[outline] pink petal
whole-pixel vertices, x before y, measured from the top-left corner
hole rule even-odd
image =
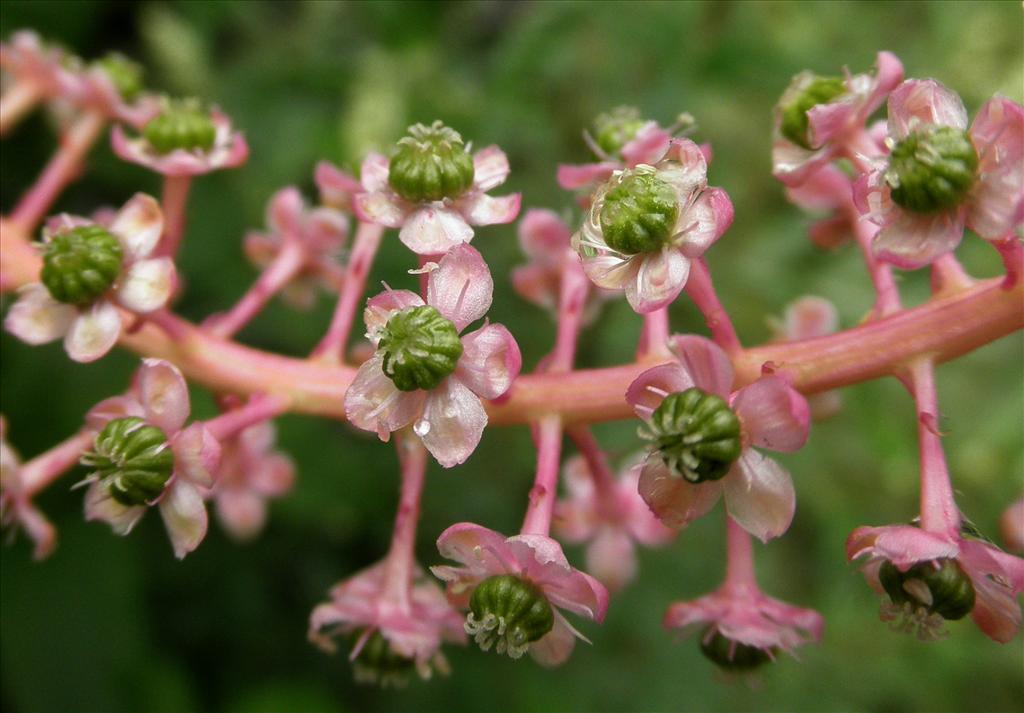
[[[778,376],[765,376],[737,392],[730,403],[742,422],[744,436],[752,445],[782,452],[793,452],[803,447],[808,437],[810,414],[806,399]]]
[[[188,481],[176,478],[167,489],[160,500],[159,509],[169,535],[175,555],[179,559],[196,549],[205,536],[208,525],[208,518],[204,502],[198,489]]]
[[[621,154],[628,165],[647,164],[653,165],[662,159],[668,150],[672,136],[655,122],[651,121],[644,124],[632,140],[626,143],[621,150]]]
[[[472,523],[458,523],[447,528],[438,538],[437,543],[438,551],[443,558],[455,561],[469,569],[474,575],[483,578],[494,574],[519,573],[515,557],[506,543],[506,538],[500,533]]]
[[[428,393],[421,420],[415,424],[414,430],[421,438],[426,447],[442,467],[449,468],[462,463],[472,454],[479,442],[487,422],[487,416],[478,396],[471,391],[456,377],[452,375]]]
[[[903,65],[895,55],[886,51],[881,51],[876,55],[875,74],[871,92],[865,100],[858,114],[858,120],[863,122],[882,105],[893,90],[903,81],[904,71]]]
[[[152,197],[138,192],[121,208],[110,227],[110,232],[117,237],[129,259],[138,259],[146,257],[153,251],[163,231],[164,221],[159,203]]]
[[[789,473],[775,461],[762,455],[754,449],[746,448],[731,470],[722,481],[727,510],[736,522],[754,536],[765,542],[784,533],[788,528],[795,513],[795,493]]]
[[[984,239],[997,240],[1006,237],[1019,222],[1018,209],[1024,196],[1024,107],[1004,97],[996,96],[984,104],[971,127],[971,136],[980,159],[978,183],[972,191],[967,224]]]
[[[804,210],[810,212],[821,212],[834,210],[842,206],[850,191],[850,179],[836,166],[829,164],[810,174],[807,179],[799,186],[786,188],[786,194],[788,199]]]
[[[74,307],[54,300],[47,289],[40,283],[29,283],[19,289],[17,301],[10,309],[4,323],[7,330],[28,344],[39,345],[57,340],[66,334],[77,314]]]
[[[787,340],[800,340],[813,338],[833,333],[838,329],[839,323],[838,311],[835,306],[830,300],[815,296],[809,295],[797,299],[788,305],[784,317],[784,324],[781,336]]]
[[[175,457],[175,471],[176,475],[202,487],[209,488],[214,485],[214,475],[220,463],[221,445],[203,423],[195,422],[177,434],[170,443]]]
[[[443,254],[455,247],[470,241],[475,233],[458,211],[446,208],[437,207],[432,203],[415,210],[403,224],[399,236],[400,240],[412,251],[421,255],[432,255]]]
[[[778,136],[773,142],[772,151],[772,172],[774,177],[789,187],[796,187],[802,184],[821,167],[827,164],[833,153],[832,147],[827,146],[814,152],[806,149]]]
[[[301,232],[305,205],[301,194],[297,188],[290,186],[278,191],[273,195],[267,206],[266,222],[273,232],[280,234],[294,236]]]
[[[417,294],[408,290],[389,290],[375,296],[369,300],[363,314],[368,336],[376,343],[380,332],[395,312],[411,307],[424,305],[422,298]]]
[[[515,339],[503,325],[489,324],[462,337],[463,354],[459,361],[456,373],[461,381],[475,393],[484,399],[495,399],[506,392],[520,372],[522,361],[520,351]]]
[[[606,588],[589,575],[571,567],[557,541],[542,535],[520,535],[507,539],[509,549],[520,563],[524,564],[524,575],[540,587],[555,606],[598,621],[603,621],[607,609],[608,597]]]
[[[1021,610],[1016,597],[1010,589],[985,577],[972,580],[976,595],[975,604],[970,615],[976,624],[987,636],[1000,643],[1010,643],[1016,636],[1021,626]]]
[[[640,259],[635,278],[625,284],[625,292],[627,300],[633,309],[640,314],[650,313],[671,303],[678,295],[686,284],[690,267],[689,260],[677,249],[672,246],[666,246],[657,252],[645,255]]]
[[[478,251],[467,245],[459,245],[451,250],[440,262],[437,268],[429,274],[427,292],[427,303],[435,308],[454,323],[460,332],[468,325],[484,316],[492,303],[493,281],[487,265]]]
[[[879,231],[872,243],[872,250],[876,257],[905,269],[915,269],[929,264],[938,257],[955,249],[962,239],[965,221],[966,207],[959,208],[931,215],[916,214],[898,209],[894,209],[894,219]]]
[[[147,421],[161,429],[171,438],[183,427],[190,411],[189,393],[186,382],[179,369],[166,360],[156,359],[145,359],[138,375],[138,385],[141,403],[145,409]]]
[[[682,195],[690,195],[705,188],[706,184],[707,162],[702,148],[689,139],[679,138],[671,141],[665,160],[676,163],[660,163],[659,168],[659,176],[673,184]]]
[[[564,663],[570,656],[574,647],[576,635],[573,629],[559,612],[554,611],[555,622],[551,631],[540,639],[530,645],[529,651],[532,658],[541,665],[549,668],[556,667]]]
[[[632,539],[622,528],[606,527],[601,529],[587,547],[586,556],[587,570],[591,573],[611,591],[619,590],[635,578],[637,570],[635,547]]]
[[[423,409],[426,393],[422,391],[402,392],[396,388],[393,381],[382,372],[383,355],[378,353],[361,365],[345,396],[346,418],[356,427],[377,433],[381,440],[388,440],[390,433],[408,425],[419,416]]]
[[[820,147],[839,138],[856,117],[858,108],[856,104],[857,96],[848,96],[843,99],[816,105],[807,111],[809,135],[811,139],[810,144],[815,147]]]
[[[581,253],[582,265],[587,276],[595,285],[601,288],[611,290],[625,290],[628,285],[635,284],[640,266],[644,255],[627,257],[615,252],[591,254]]]
[[[254,491],[265,497],[274,497],[282,495],[291,490],[295,480],[295,465],[291,458],[281,453],[269,453],[262,456],[259,469],[250,475],[251,485]]]
[[[561,275],[558,270],[538,263],[531,263],[513,268],[512,279],[513,288],[519,296],[540,307],[548,309],[556,308],[559,292]]]
[[[398,228],[403,227],[409,214],[410,206],[389,192],[385,191],[356,194],[354,198],[353,207],[360,221],[374,223],[391,228]]]
[[[86,415],[86,423],[88,427],[100,431],[109,421],[127,416],[145,418],[145,411],[142,406],[133,396],[118,396],[106,399],[95,405]]]
[[[515,220],[519,213],[521,202],[521,194],[517,193],[505,196],[493,197],[483,193],[475,193],[458,201],[456,207],[468,224],[482,226],[497,224],[506,224]]]
[[[113,499],[109,492],[109,487],[98,481],[94,481],[88,488],[85,498],[85,518],[89,521],[100,520],[109,524],[115,533],[121,535],[128,535],[146,511],[146,506],[125,506]]]
[[[545,209],[530,209],[524,215],[518,226],[518,236],[521,248],[527,255],[544,263],[555,265],[559,264],[565,251],[570,248],[571,231],[561,218],[553,211]]]
[[[585,542],[593,536],[598,517],[590,500],[573,499],[556,501],[553,518],[553,526],[559,538],[565,541],[576,544]]]
[[[734,378],[734,374],[731,362],[723,350],[710,340],[704,337],[693,335],[676,335],[670,338],[669,348],[692,378],[694,385],[709,393],[728,399]]]
[[[64,340],[65,350],[73,360],[81,362],[92,362],[105,355],[113,347],[121,333],[122,324],[120,315],[116,307],[106,300],[101,299],[74,318]]]
[[[320,161],[316,167],[314,177],[323,203],[335,207],[345,207],[351,204],[351,199],[355,194],[363,192],[363,188],[360,182],[346,172],[342,171],[328,161]]]
[[[115,288],[116,298],[122,306],[137,313],[144,314],[152,312],[165,306],[173,291],[176,275],[174,265],[170,258],[145,259],[135,262],[128,267]]]
[[[715,505],[721,495],[722,487],[718,482],[691,483],[680,477],[673,475],[658,454],[651,454],[641,472],[638,488],[641,496],[655,516],[667,526],[678,529],[703,516]]]
[[[959,553],[959,545],[947,537],[935,533],[931,533],[910,525],[896,525],[881,527],[859,527],[852,532],[846,541],[846,553],[850,561],[866,554],[872,557],[890,561],[903,571],[919,562],[944,558],[956,558]]]
[[[234,538],[240,540],[248,540],[257,535],[263,528],[266,518],[266,505],[263,498],[250,491],[233,488],[222,492],[217,497],[217,516],[223,528]]]
[[[961,542],[960,562],[972,579],[984,575],[1003,581],[1016,595],[1024,590],[1024,559],[1007,553],[986,542],[970,539],[966,539]]]
[[[678,363],[667,363],[649,369],[640,374],[629,386],[626,393],[626,400],[633,408],[639,418],[647,420],[668,394],[684,391],[694,385],[693,380],[688,372]]]
[[[681,237],[675,238],[675,243],[680,246],[684,256],[691,258],[700,257],[732,225],[734,214],[732,203],[727,193],[719,188],[709,188],[702,192],[688,210],[677,220],[677,228],[684,231]]]
[[[576,165],[570,165],[562,164],[557,167],[557,181],[560,187],[566,190],[574,190],[584,188],[596,183],[602,182],[611,176],[614,171],[622,167],[619,163],[611,162]]]
[[[484,192],[504,183],[510,172],[507,156],[497,145],[491,145],[475,153],[473,157],[474,169],[474,175],[473,188],[479,191]]]
[[[33,560],[41,561],[53,553],[57,544],[57,530],[42,513],[28,501],[19,503],[14,506],[17,520],[20,525],[33,543]]]
[[[365,157],[360,170],[360,178],[363,188],[367,192],[386,192],[390,190],[388,182],[389,172],[389,161],[387,157],[379,153],[371,152]]]
[[[930,126],[949,126],[960,129],[967,129],[968,123],[967,113],[960,96],[934,79],[920,80],[912,79],[901,83],[888,98],[888,123],[889,133],[892,138],[899,140],[914,132]]]

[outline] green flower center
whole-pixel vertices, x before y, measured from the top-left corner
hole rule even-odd
[[[444,317],[433,307],[425,305],[404,309],[392,315],[384,328],[378,347],[383,353],[383,371],[401,391],[428,390],[433,388],[454,371],[464,350],[456,328],[452,321]]]
[[[127,506],[147,505],[162,493],[174,467],[174,456],[163,431],[137,417],[125,417],[111,420],[94,439],[94,449],[81,457],[81,464],[92,469],[99,479],[108,483],[111,496],[118,502]]]
[[[652,167],[641,167],[618,177],[618,183],[605,194],[599,217],[602,233],[608,246],[622,253],[629,255],[657,251],[671,236],[678,213],[678,199],[676,191],[671,185],[657,177]]]
[[[841,77],[821,77],[815,76],[791,102],[781,108],[781,119],[780,130],[783,136],[792,142],[808,150],[815,148],[810,142],[808,111],[819,104],[827,104],[847,91],[844,81]]]
[[[483,651],[488,651],[493,645],[498,654],[507,653],[511,658],[518,659],[525,653],[531,643],[540,639],[553,628],[554,622],[552,607],[540,589],[514,575],[498,575],[489,578],[480,583],[471,596],[469,613],[464,626],[466,632],[473,637]]]
[[[653,413],[644,437],[653,442],[653,447],[673,473],[693,483],[721,479],[742,451],[740,421],[723,399],[693,387],[684,391],[668,395]]]
[[[390,159],[388,183],[398,195],[412,202],[425,202],[457,197],[471,187],[474,177],[474,166],[472,157],[467,151],[459,134],[436,120],[430,127],[420,124],[409,127],[410,136],[402,138],[398,143],[395,155]]]
[[[885,179],[891,188],[892,200],[907,210],[917,213],[930,213],[951,208],[962,202],[977,178],[978,156],[967,132],[953,127],[941,126],[910,134],[893,147]]]
[[[622,148],[636,137],[638,132],[645,122],[636,107],[620,106],[609,112],[600,114],[594,121],[594,138],[600,148],[607,154],[613,156],[618,155]]]
[[[216,137],[216,127],[208,112],[202,112],[194,102],[184,102],[172,106],[146,124],[143,130],[143,136],[157,153],[166,154],[178,149],[190,151],[208,151],[213,147]]]
[[[415,661],[396,652],[387,640],[378,632],[373,633],[353,661],[353,670],[356,681],[360,683],[375,684],[384,687],[400,687],[406,683],[409,675],[415,667]]]
[[[43,247],[43,267],[41,273],[41,281],[55,300],[76,305],[87,305],[93,302],[108,290],[120,274],[123,262],[123,249],[117,238],[98,225],[80,226],[54,236]]]
[[[909,605],[914,609],[924,609],[930,614],[937,614],[947,620],[958,620],[970,613],[975,603],[975,591],[970,579],[954,559],[941,559],[917,564],[903,573],[889,561],[884,562],[879,570],[879,581],[895,605]]]
[[[103,71],[114,85],[123,100],[130,103],[140,94],[143,88],[143,79],[144,71],[143,67],[120,53],[112,52],[93,62],[93,66]]]
[[[710,639],[701,641],[700,648],[702,653],[716,665],[726,670],[740,672],[750,671],[772,660],[773,650],[768,650],[744,644],[730,639],[717,632]]]

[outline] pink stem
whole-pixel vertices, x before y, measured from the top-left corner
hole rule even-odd
[[[415,564],[414,546],[420,511],[420,500],[425,478],[427,462],[427,452],[418,438],[407,437],[403,432],[395,435],[401,468],[401,491],[390,548],[386,560],[386,571],[383,598],[408,613]]]
[[[1005,267],[1004,289],[1012,289],[1017,285],[1024,270],[1024,247],[1019,239],[1012,232],[1000,241],[994,241],[993,244],[999,252]]]
[[[184,232],[186,207],[188,195],[192,179],[192,176],[177,176],[167,175],[164,179],[161,201],[162,210],[164,218],[164,232],[161,240],[153,255],[159,257],[165,256],[173,258],[177,255]]]
[[[304,266],[306,258],[305,252],[301,244],[296,241],[286,240],[278,254],[251,287],[229,312],[212,320],[208,332],[223,338],[230,338],[246,325],[265,307],[269,300],[293,279]]]
[[[912,363],[909,368],[909,386],[914,397],[918,419],[919,453],[921,464],[921,525],[924,530],[955,537],[959,536],[960,514],[956,505],[939,432],[939,410],[934,379],[934,365],[928,358],[921,358]]]
[[[264,395],[255,395],[245,405],[222,414],[205,422],[206,429],[219,441],[225,441],[237,435],[245,429],[275,417],[287,411],[289,405],[287,400],[282,398]]]
[[[312,357],[335,363],[344,363],[345,349],[348,341],[356,311],[364,292],[367,279],[383,233],[383,227],[372,223],[360,223],[357,232],[338,302],[330,325],[326,334],[312,353]]]
[[[685,289],[703,315],[712,335],[712,339],[729,354],[740,352],[742,348],[731,319],[719,300],[714,289],[708,266],[702,257],[692,260],[690,272]]]
[[[609,463],[606,455],[597,442],[591,430],[583,425],[567,428],[567,434],[586,461],[600,510],[608,519],[617,520],[620,516],[617,493],[617,482]]]
[[[560,416],[553,415],[542,418],[538,423],[536,434],[538,456],[535,481],[529,495],[529,502],[521,530],[521,534],[533,534],[547,536],[549,533],[556,495],[562,442],[562,422]]]
[[[76,465],[81,456],[91,445],[96,432],[84,429],[22,465],[19,470],[22,493],[27,499],[32,497],[47,487],[69,469]]]
[[[0,98],[0,136],[4,135],[11,129],[28,113],[34,108],[43,96],[40,86],[32,81],[18,80]]]
[[[670,353],[667,346],[670,332],[668,308],[664,307],[644,315],[644,323],[636,354],[638,360],[656,357],[667,357]]]
[[[548,372],[562,372],[571,370],[574,362],[578,339],[582,325],[583,312],[590,284],[576,255],[567,251],[563,259],[560,287],[558,325],[554,349],[547,367]]]
[[[93,111],[87,111],[71,125],[69,129],[61,136],[58,149],[35,184],[21,199],[11,214],[10,220],[26,233],[33,233],[64,187],[74,179],[81,170],[84,158],[99,136],[107,121],[103,114]]]
[[[752,590],[757,588],[756,576],[753,557],[752,540],[750,534],[739,525],[727,514],[727,569],[723,588],[737,593]]]
[[[976,283],[966,272],[953,253],[947,253],[938,257],[932,264],[931,279],[932,290],[933,294],[952,294],[968,289]]]

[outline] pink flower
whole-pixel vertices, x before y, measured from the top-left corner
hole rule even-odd
[[[259,267],[266,268],[287,244],[295,244],[305,257],[301,272],[285,288],[284,297],[296,307],[310,308],[314,301],[318,284],[329,290],[338,291],[344,276],[344,270],[338,262],[348,238],[348,222],[344,214],[332,208],[324,207],[307,209],[297,188],[291,187],[278,191],[268,203],[266,221],[269,232],[247,234],[244,245],[246,256]]]
[[[352,211],[354,196],[364,191],[362,184],[356,178],[327,161],[320,161],[317,165],[315,170],[314,179],[319,191],[321,203],[328,207],[347,212]]]
[[[233,130],[230,118],[216,109],[209,113],[215,129],[214,143],[209,150],[176,148],[168,153],[159,153],[142,135],[130,139],[119,125],[114,127],[111,136],[113,150],[122,160],[140,165],[160,174],[175,177],[200,175],[226,168],[234,168],[243,164],[248,158],[249,148],[242,133]]]
[[[74,71],[66,66],[69,57],[65,51],[56,46],[45,44],[35,32],[24,30],[13,34],[9,42],[0,42],[0,66],[14,77],[15,81],[28,83],[35,86],[40,93],[48,97],[54,97],[72,94],[76,91],[79,80]]]
[[[1024,498],[1021,498],[1006,508],[1000,519],[1000,531],[1004,542],[1009,549],[1018,552],[1024,552]]]
[[[469,325],[484,316],[491,303],[493,284],[489,269],[478,252],[467,244],[454,247],[429,273],[426,304],[420,296],[407,290],[389,290],[369,300],[364,315],[369,337],[377,347],[377,354],[362,364],[344,398],[347,418],[356,427],[375,432],[386,442],[391,432],[412,425],[414,432],[442,466],[450,467],[464,462],[476,448],[488,419],[480,399],[495,399],[507,391],[521,368],[521,356],[515,340],[504,326],[489,323],[459,338],[458,334]],[[417,383],[405,383],[414,376]]]
[[[63,337],[65,349],[71,358],[80,362],[94,361],[107,353],[120,336],[123,324],[118,306],[137,314],[147,314],[163,307],[171,295],[175,281],[174,265],[169,258],[150,258],[162,231],[163,218],[159,205],[152,197],[139,193],[121,208],[108,230],[120,247],[120,269],[104,292],[90,301],[68,302],[56,300],[47,283],[31,283],[19,289],[19,297],[5,319],[5,328],[29,344],[44,344]],[[57,240],[54,250],[60,251],[59,243],[68,233],[96,224],[86,219],[63,214],[49,220],[43,232],[44,249]],[[66,278],[77,280],[76,268]],[[42,279],[47,279],[45,266]]]
[[[354,206],[359,219],[392,228],[400,228],[399,239],[412,251],[421,255],[442,255],[454,247],[471,241],[474,235],[473,226],[511,223],[518,215],[521,199],[520,193],[499,197],[487,196],[487,191],[503,183],[509,174],[508,159],[502,150],[492,145],[477,152],[472,156],[473,170],[472,185],[457,197],[431,201],[413,202],[399,196],[389,185],[390,162],[383,154],[371,153],[362,163],[361,180],[364,192],[354,195]],[[411,134],[419,131],[450,130],[436,122],[432,128],[419,125],[410,128]],[[458,140],[461,146],[461,139],[455,132],[451,132]]]
[[[788,199],[803,210],[813,214],[825,214],[810,225],[808,232],[812,242],[819,248],[827,250],[837,247],[853,238],[852,226],[846,209],[851,195],[851,181],[839,168],[831,164],[825,164],[811,174],[798,186],[785,188]]]
[[[915,631],[922,640],[944,636],[942,609],[956,603],[959,613],[944,618],[961,618],[969,608],[971,616],[981,631],[994,640],[1003,643],[1011,641],[1021,626],[1021,612],[1016,598],[1024,589],[1024,560],[1007,554],[988,542],[960,535],[930,532],[911,525],[894,525],[881,527],[859,527],[851,533],[846,544],[847,558],[853,560],[866,555],[869,559],[863,574],[877,592],[889,595],[890,600],[882,604],[882,619],[893,622],[894,627],[908,632]],[[928,577],[941,572],[946,576],[941,589],[931,590]],[[886,579],[886,567],[894,567],[902,580],[894,584]],[[967,607],[964,600],[964,583],[974,590],[966,600],[973,600],[973,607]],[[962,601],[951,601],[950,589]]]
[[[789,473],[775,461],[760,454],[753,446],[781,452],[795,452],[805,444],[809,428],[809,409],[805,399],[779,376],[765,376],[729,396],[734,379],[732,366],[724,351],[708,339],[696,336],[676,336],[670,342],[670,347],[678,361],[654,367],[640,375],[629,387],[626,397],[639,417],[647,421],[654,444],[640,475],[639,492],[652,511],[668,526],[679,528],[706,514],[723,494],[729,515],[746,531],[764,541],[778,536],[787,530],[795,512],[795,494]],[[659,434],[651,419],[666,397],[694,388],[709,396],[725,400],[739,422],[739,453],[724,476],[690,479],[679,474],[679,468],[699,469],[708,465],[710,456],[697,455],[690,443],[705,437],[700,431]],[[677,467],[671,467],[669,462],[678,457],[682,459]],[[718,466],[723,469],[729,464],[727,459]]]
[[[381,562],[334,586],[330,593],[331,601],[319,605],[313,610],[310,620],[309,639],[328,653],[336,650],[334,637],[356,635],[350,654],[358,681],[379,683],[383,685],[399,685],[404,682],[401,673],[374,670],[372,662],[360,660],[365,648],[377,634],[384,639],[393,654],[409,660],[422,678],[428,679],[434,668],[447,675],[449,665],[440,650],[442,642],[464,644],[466,639],[462,626],[462,617],[449,604],[440,588],[416,566],[414,582],[406,601],[395,601],[387,592],[387,562]]]
[[[770,319],[769,323],[774,333],[774,341],[797,341],[811,339],[836,332],[839,325],[839,317],[835,305],[827,299],[815,296],[804,296],[788,304],[781,320]],[[841,397],[838,391],[829,391],[811,395],[807,400],[814,420],[826,419],[837,413],[841,407]]]
[[[188,390],[180,370],[165,360],[145,359],[129,395],[110,398],[95,406],[88,414],[87,423],[98,431],[113,420],[134,417],[143,419],[145,425],[159,429],[166,438],[165,447],[173,452],[173,470],[162,491],[156,498],[146,504],[126,505],[111,496],[112,478],[101,478],[96,472],[85,480],[90,483],[85,500],[86,520],[105,520],[119,535],[127,535],[147,510],[148,505],[158,505],[176,556],[180,559],[196,548],[205,536],[208,522],[204,499],[214,483],[214,472],[220,459],[220,445],[203,424],[197,422],[184,428],[190,409]],[[87,454],[82,461],[88,466],[97,466],[94,454]],[[101,432],[97,439],[97,450],[100,451]]]
[[[21,475],[22,462],[15,450],[10,446],[6,438],[6,420],[0,415],[0,525],[5,529],[18,527],[22,528],[34,544],[33,555],[34,559],[41,560],[49,556],[56,547],[56,529],[49,521],[33,504],[30,497],[26,494]]]
[[[699,147],[687,138],[673,141],[666,158],[654,166],[643,164],[629,171],[619,172],[598,190],[581,228],[573,237],[573,248],[580,254],[586,274],[596,286],[612,290],[624,290],[629,303],[638,313],[648,313],[670,304],[683,289],[689,275],[690,261],[702,255],[732,225],[733,207],[725,190],[706,186],[706,161]],[[656,231],[645,229],[643,237],[637,240],[631,226],[652,216],[660,221]],[[659,212],[652,214],[646,206],[656,198]],[[648,203],[630,208],[634,204],[629,198]],[[638,194],[624,197],[617,195],[622,191]],[[671,193],[671,204],[665,202]]]
[[[553,627],[537,641],[526,644],[533,658],[545,666],[557,666],[567,660],[573,648],[576,637],[585,638],[572,627],[559,610],[563,609],[599,622],[603,621],[608,605],[608,591],[594,578],[570,566],[559,544],[551,538],[540,535],[521,535],[505,538],[502,534],[471,523],[460,523],[450,527],[441,534],[437,542],[440,555],[463,566],[434,566],[430,570],[446,583],[450,598],[464,608],[473,590],[484,581],[499,575],[512,575],[535,588],[552,607]],[[492,641],[485,635],[498,633],[504,635],[504,622],[499,627],[477,632],[471,616],[466,625],[467,632],[476,634],[477,642]],[[522,648],[508,648],[509,654],[516,658],[523,653]]]
[[[610,493],[600,493],[595,487],[590,469],[582,456],[577,455],[567,461],[563,470],[570,497],[556,502],[554,526],[560,537],[572,543],[588,543],[586,551],[587,570],[612,591],[620,589],[635,577],[637,566],[635,552],[636,543],[652,546],[666,543],[675,535],[674,531],[664,526],[651,512],[639,495],[637,487],[640,473],[640,464],[636,458],[622,470]]]
[[[826,103],[820,103],[806,111],[810,149],[799,145],[782,135],[783,109],[797,101],[817,79],[811,72],[804,72],[796,76],[780,100],[775,113],[774,143],[772,153],[773,175],[788,186],[798,186],[817,170],[835,158],[852,135],[862,130],[868,117],[881,106],[887,96],[903,79],[902,63],[890,52],[878,52],[875,74],[846,75],[843,81],[845,91]]]
[[[294,463],[289,457],[274,450],[275,430],[272,422],[263,422],[243,430],[235,437],[223,443],[217,481],[211,493],[216,502],[218,520],[227,532],[238,540],[250,539],[260,532],[266,520],[266,500],[282,496],[289,491],[294,483],[295,471]]]
[[[894,152],[856,182],[853,195],[861,213],[881,227],[872,244],[875,255],[901,268],[914,269],[931,263],[934,259],[957,248],[966,225],[988,241],[1005,239],[1020,223],[1020,208],[1024,195],[1024,107],[999,95],[984,104],[967,132],[967,113],[959,96],[935,80],[909,80],[900,85],[889,98],[889,144]],[[941,168],[931,168],[936,161],[941,163]]]

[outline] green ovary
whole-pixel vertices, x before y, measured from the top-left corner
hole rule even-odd
[[[162,430],[137,417],[126,417],[111,420],[96,437],[93,450],[82,457],[82,464],[92,469],[101,482],[108,483],[111,496],[122,505],[131,506],[144,505],[156,499],[164,490],[174,468],[174,455],[168,445],[167,437]]]
[[[383,373],[390,378],[398,389],[403,391],[428,390],[437,386],[454,371],[464,350],[455,325],[433,307],[425,305],[403,309],[391,316],[384,329],[378,346],[383,355]]]
[[[720,479],[727,473],[742,451],[740,420],[723,399],[693,387],[684,391],[668,395],[653,413],[648,427],[655,449],[674,474],[694,483]]]
[[[892,201],[909,211],[925,214],[953,208],[965,199],[977,177],[978,156],[967,132],[953,127],[944,126],[910,134],[893,147],[885,180],[890,185]]]
[[[627,175],[614,187],[605,194],[599,217],[603,237],[608,246],[627,255],[652,252],[661,248],[672,235],[678,212],[678,198],[675,190],[671,185],[657,177],[652,171],[639,171]]]
[[[53,236],[44,247],[41,281],[56,301],[82,306],[91,304],[111,287],[121,272],[123,261],[123,250],[117,238],[98,225],[78,227]]]
[[[475,171],[472,157],[467,151],[458,133],[438,122],[429,127],[419,124],[409,128],[411,135],[400,140],[394,155],[390,160],[388,182],[391,187],[398,195],[412,202],[426,202],[457,198],[472,186]]]
[[[818,105],[828,103],[846,91],[845,83],[841,77],[814,77],[798,96],[788,104],[781,108],[781,121],[780,130],[783,136],[792,142],[808,150],[815,148],[810,141],[808,111]]]

